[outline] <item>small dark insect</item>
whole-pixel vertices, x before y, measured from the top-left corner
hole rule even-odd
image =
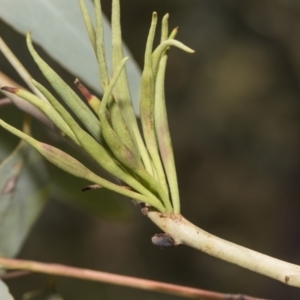
[[[93,189],[98,189],[103,188],[101,186],[97,184],[92,184],[94,185],[90,185],[82,188],[81,190],[82,192],[87,191]]]
[[[165,248],[177,246],[173,238],[167,234],[165,233],[161,233],[159,234],[155,234],[151,239],[153,244],[157,246]]]
[[[147,216],[148,215],[148,211],[149,209],[146,205],[146,204],[140,201],[133,199],[132,200],[132,201],[135,205],[139,207],[143,215]]]

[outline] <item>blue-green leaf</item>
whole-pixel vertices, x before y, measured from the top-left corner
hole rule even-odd
[[[101,94],[102,90],[99,84],[99,76],[97,64],[89,38],[78,3],[78,1],[70,0],[53,0],[49,1],[31,0],[0,0],[0,18],[18,31],[25,35],[28,31],[32,31],[34,37],[34,41],[40,45],[60,64],[95,90]],[[135,108],[135,112],[138,113],[138,95],[140,79],[140,70],[137,64],[134,60],[129,50],[125,47],[124,51],[126,56],[130,56],[131,59],[127,66],[130,89],[133,96],[133,104]],[[111,29],[108,20],[104,16],[104,27],[105,45],[109,70],[112,70],[111,61]],[[94,14],[92,1],[86,1],[86,7],[94,24]]]
[[[49,196],[50,184],[48,173],[42,157],[30,146],[25,142],[22,141],[8,158],[3,161],[0,166],[0,254],[10,258],[17,255],[32,227],[44,208]]]
[[[0,280],[0,299],[3,300],[14,300],[14,299],[10,293],[7,286],[6,286],[4,282]]]

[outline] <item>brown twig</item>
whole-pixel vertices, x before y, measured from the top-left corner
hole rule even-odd
[[[57,264],[52,264],[23,260],[0,257],[0,265],[4,268],[14,270],[24,270],[32,272],[42,273],[52,275],[77,278],[107,283],[124,286],[158,292],[191,298],[191,299],[212,300],[264,300],[259,298],[243,295],[232,295],[209,291],[195,288],[160,282],[138,278],[120,275],[97,271],[87,269],[83,269]]]

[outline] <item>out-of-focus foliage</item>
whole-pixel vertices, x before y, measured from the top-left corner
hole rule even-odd
[[[2,280],[0,280],[0,299],[3,300],[13,300],[13,298],[11,294],[9,292],[8,287],[4,284]]]
[[[44,160],[36,151],[26,143],[22,141],[12,153],[9,157],[4,160],[0,165],[0,221],[0,254],[7,257],[14,257],[19,251],[30,230],[43,210],[48,199],[49,199],[50,183],[48,174]]]
[[[55,279],[50,277],[45,285],[42,289],[30,292],[25,293],[22,297],[22,300],[64,300],[61,295],[58,294],[56,290],[55,284],[56,280]]]
[[[65,173],[65,172],[55,167],[52,167],[51,172],[54,187],[53,196],[55,199],[84,211],[89,214],[110,220],[117,221],[130,219],[132,214],[131,205],[120,196],[104,189],[93,190],[84,192],[81,191],[84,186],[90,184],[81,179]]]

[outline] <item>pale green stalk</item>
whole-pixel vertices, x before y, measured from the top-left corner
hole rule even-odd
[[[104,30],[102,17],[101,2],[98,0],[94,0],[95,11],[96,21],[96,56],[97,58],[100,75],[101,82],[103,91],[105,92],[106,88],[109,84],[110,78],[107,65],[105,53],[104,34]]]
[[[58,94],[70,108],[82,123],[93,136],[97,141],[101,141],[100,123],[93,113],[77,95],[48,64],[40,57],[34,48],[32,42],[30,32],[27,35],[27,42],[28,48],[34,60],[44,75]]]
[[[2,120],[0,118],[0,126],[1,126],[15,135],[24,140],[34,147],[38,151],[48,160],[53,164],[65,171],[75,176],[88,180],[101,186],[128,197],[145,202],[161,211],[165,211],[164,207],[162,206],[161,202],[151,199],[142,195],[129,190],[125,188],[112,183],[105,179],[98,176],[91,171],[78,161],[69,155],[59,149],[47,144],[39,142],[28,135],[17,129],[11,126]]]
[[[13,67],[18,73],[32,91],[39,97],[44,101],[46,101],[46,100],[40,92],[33,86],[31,82],[32,78],[30,74],[19,60],[9,48],[0,36],[0,50],[10,63]]]
[[[180,202],[176,169],[171,137],[167,120],[167,115],[165,103],[164,83],[165,71],[167,59],[167,54],[164,54],[160,61],[159,67],[157,75],[156,87],[155,102],[155,124],[156,134],[159,146],[160,152],[164,167],[167,178],[171,196],[174,213],[176,214],[180,213]]]
[[[154,115],[155,119],[154,119],[156,135],[159,147],[160,154],[164,167],[165,172],[167,179],[171,197],[172,201],[173,210],[175,214],[180,214],[180,202],[177,175],[175,166],[175,162],[172,144],[168,123],[167,113],[166,108],[164,87],[166,66],[168,55],[167,56],[169,48],[168,47],[163,53],[161,58],[159,64],[156,81],[155,92]],[[164,16],[162,22],[162,26],[161,43],[165,41],[168,37],[168,14]],[[173,30],[169,38],[174,38],[178,30]]]
[[[153,212],[149,212],[148,216],[159,228],[174,239],[176,245],[185,245],[206,253],[212,256],[252,271],[274,279],[291,286],[300,287],[300,266],[277,259],[231,242],[220,238],[207,232],[191,223],[180,214],[170,217],[162,217],[161,213]]]
[[[124,58],[122,61],[105,92],[99,112],[99,116],[101,123],[103,136],[110,149],[122,165],[133,171],[133,173],[141,177],[148,184],[152,191],[156,191],[158,193],[166,208],[167,212],[171,212],[172,208],[169,200],[167,194],[163,190],[160,185],[143,167],[140,162],[133,154],[123,143],[111,127],[107,120],[105,112],[108,100],[110,99],[112,91],[118,80],[123,68],[124,68],[127,58]]]
[[[112,127],[124,145],[126,145],[137,159],[140,160],[140,155],[133,140],[133,139],[128,127],[130,126],[129,124],[125,122],[124,118],[120,111],[118,104],[114,101],[110,101],[108,106],[110,107],[108,109],[110,113],[110,120]]]
[[[178,48],[188,53],[194,53],[194,50],[186,46],[182,43],[178,41],[171,38],[169,38],[161,43],[155,50],[152,55],[152,68],[154,76],[156,76],[158,69],[158,67],[161,56],[165,50],[171,46],[177,47]]]
[[[168,28],[168,24],[169,14],[165,14],[162,20],[161,34],[161,38],[160,43],[164,42],[168,37],[168,32],[169,32]]]
[[[162,186],[166,194],[168,195],[168,189],[166,180],[159,154],[156,140],[154,124],[154,115],[153,117],[154,109],[155,83],[155,78],[153,77],[152,66],[152,61],[151,57],[157,21],[157,14],[153,13],[151,25],[147,41],[145,54],[144,65],[140,89],[140,108],[141,120],[145,142],[157,174],[157,179]]]
[[[121,166],[114,160],[106,149],[97,142],[87,133],[82,129],[68,112],[57,100],[54,96],[41,85],[34,81],[34,83],[37,87],[45,96],[49,97],[48,100],[55,109],[62,117],[69,126],[73,131],[76,137],[80,144],[91,157],[102,167],[111,174],[124,182],[137,191],[146,196],[153,201],[159,201],[157,197],[155,196],[137,180],[133,177],[125,172]]]
[[[126,72],[125,68],[121,74],[113,94],[123,116],[127,124],[130,124],[129,128],[128,128],[135,144],[138,149],[146,169],[149,173],[153,175],[152,166],[150,158],[147,150],[141,136],[140,132],[138,128],[137,122],[133,108],[129,87]],[[120,20],[120,5],[119,0],[113,0],[112,8],[112,58],[114,74],[124,56],[123,53],[122,38]]]
[[[124,58],[121,63],[116,72],[112,78],[104,94],[100,108],[99,113],[99,117],[101,124],[102,133],[104,138],[110,149],[118,160],[124,165],[128,168],[133,169],[137,168],[138,164],[138,160],[137,159],[126,145],[124,145],[120,138],[114,131],[110,125],[106,117],[106,109],[107,105],[112,93],[112,91],[116,84],[128,58]]]
[[[86,5],[85,2],[85,0],[79,0],[79,3],[82,14],[85,24],[87,30],[89,35],[90,40],[96,54],[96,48],[97,50],[96,43],[96,33],[91,19]],[[98,2],[100,2],[99,0]]]
[[[64,120],[56,110],[50,105],[48,101],[46,102],[40,98],[29,92],[25,90],[21,89],[5,87],[1,89],[15,94],[16,95],[26,100],[42,111],[60,130],[78,144],[76,137],[73,132]],[[42,94],[44,99],[45,96]]]

